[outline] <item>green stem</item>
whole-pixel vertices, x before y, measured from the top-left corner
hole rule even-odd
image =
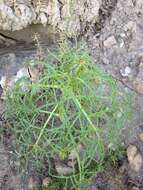
[[[76,97],[74,95],[73,101],[74,99],[74,101],[78,106],[79,108],[82,112],[86,118],[92,128],[96,133],[97,136],[99,137],[97,130],[98,131],[97,127],[95,127],[95,126],[92,122],[85,110],[84,110],[82,106]]]
[[[41,138],[41,136],[42,136],[45,129],[47,125],[54,113],[57,108],[58,105],[56,105],[52,112],[50,114],[43,127],[41,130],[37,140],[34,145],[35,146],[37,146]]]

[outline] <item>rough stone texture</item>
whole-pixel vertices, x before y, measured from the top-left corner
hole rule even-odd
[[[69,35],[78,34],[85,30],[86,27],[88,27],[88,22],[91,26],[97,22],[99,14],[99,10],[101,5],[101,0],[45,0],[0,0],[0,30],[4,30],[13,31],[20,30],[27,27],[28,25],[33,24],[43,24],[44,26],[49,25],[58,30],[67,32]]]
[[[131,145],[127,148],[127,153],[128,159],[130,166],[132,169],[133,170],[137,172],[140,170],[143,164],[143,160],[141,155],[138,151],[136,147],[137,146]]]

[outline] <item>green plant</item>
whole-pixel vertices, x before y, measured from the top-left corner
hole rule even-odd
[[[121,137],[122,129],[128,122],[131,114],[129,98],[127,94],[123,94],[118,86],[116,81],[110,76],[97,67],[93,59],[85,48],[81,47],[70,47],[65,43],[63,43],[55,54],[51,53],[44,61],[39,61],[33,60],[33,64],[42,64],[44,68],[43,73],[39,80],[28,84],[29,91],[23,93],[21,90],[20,81],[17,82],[13,90],[8,93],[7,98],[7,118],[11,124],[16,137],[16,142],[17,148],[15,152],[18,158],[25,163],[25,162],[30,160],[34,162],[37,167],[41,167],[45,160],[48,162],[48,175],[60,181],[64,189],[68,189],[68,185],[72,184],[75,189],[82,189],[83,185],[88,182],[88,178],[94,174],[102,168],[104,161],[108,155],[110,160],[110,153],[119,150],[119,144],[121,144]],[[74,149],[76,159],[76,163],[71,174],[67,175],[57,175],[53,166],[53,162],[56,156],[57,157],[65,161]],[[53,60],[54,64],[51,64],[51,60]]]

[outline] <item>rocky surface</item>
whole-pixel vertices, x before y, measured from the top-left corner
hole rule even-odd
[[[76,2],[73,0],[56,0],[52,1],[46,0],[3,0],[1,1],[0,2],[0,30],[9,30],[11,31],[20,30],[26,27],[31,24],[41,24],[45,26],[50,25],[58,30],[65,31],[71,34],[75,34],[79,33],[84,30],[87,26],[88,28],[88,22],[91,26],[97,22],[99,15],[99,10],[102,3],[102,1],[100,0],[77,0]]]
[[[56,28],[56,30],[70,30],[70,32],[81,33],[87,29],[87,23],[92,23],[91,26],[95,26],[86,35],[89,47],[92,53],[95,58],[95,62],[116,78],[119,83],[123,84],[122,87],[127,90],[135,93],[135,101],[132,102],[135,117],[132,126],[128,126],[128,130],[124,134],[124,143],[127,148],[126,155],[120,166],[112,168],[112,167],[104,173],[97,175],[91,186],[91,190],[100,190],[104,189],[109,190],[143,190],[143,108],[143,30],[143,0],[120,0],[116,1],[112,0],[93,1],[91,0],[79,1],[73,9],[76,14],[72,17],[73,12],[69,13],[68,11],[64,14],[64,10],[68,10],[69,3],[68,1],[54,1],[53,7],[51,12],[49,11],[51,5],[46,0],[41,2],[49,4],[48,13],[44,4],[39,5],[29,0],[24,2],[19,0],[16,1],[3,1],[0,6],[7,8],[13,16],[9,17],[4,15],[8,13],[0,10],[0,26],[1,30],[8,29],[3,33],[9,36],[22,38],[26,34],[32,31],[32,35],[36,31],[43,33],[43,28],[37,30],[37,24],[40,23]],[[33,47],[22,46],[21,45],[0,49],[0,76],[7,74],[10,77],[16,75],[18,68],[22,67],[21,63],[36,52]],[[9,170],[4,169],[1,161],[0,170],[5,172],[0,173],[0,185],[5,180],[4,176],[9,174]],[[32,174],[29,178],[29,187],[36,186],[35,178]],[[42,182],[45,187],[49,182],[49,177]],[[5,158],[2,156],[1,158],[5,160],[6,166],[7,167],[8,160],[7,153]],[[28,24],[35,24],[32,30],[27,28]],[[72,18],[69,23],[67,18],[67,14]],[[27,27],[24,31],[13,31]],[[1,41],[7,43],[4,38],[1,37]],[[22,14],[26,15],[22,21]],[[77,14],[78,6],[80,6],[79,12]],[[31,39],[31,35],[25,39]],[[61,168],[61,163],[59,169],[63,169],[65,166]],[[133,138],[127,138],[131,135]],[[10,38],[8,42],[12,42]],[[15,189],[18,189],[15,184]],[[3,147],[1,149],[5,151]],[[14,176],[11,173],[10,176]],[[32,18],[32,20],[27,20]]]
[[[127,147],[126,155],[127,157],[123,160],[122,166],[117,172],[118,177],[121,175],[122,186],[120,188],[116,187],[111,187],[111,184],[108,189],[121,189],[134,190],[132,189],[143,190],[143,140],[143,116],[143,67],[143,40],[143,1],[133,0],[118,0],[114,10],[113,10],[111,15],[106,20],[104,27],[101,28],[100,32],[93,35],[90,33],[88,40],[90,48],[97,63],[101,65],[104,69],[114,77],[118,82],[124,86],[124,89],[134,93],[135,97],[135,101],[132,102],[134,115],[134,120],[130,126],[128,126],[128,130],[124,133],[124,142]],[[102,189],[102,184],[105,183],[105,187],[110,184],[110,180],[106,180],[109,182],[104,182],[95,189]],[[98,178],[93,187],[97,187]],[[113,183],[115,181],[114,176],[112,179]],[[104,179],[104,176],[100,177]],[[121,168],[122,172],[120,173]],[[108,171],[107,174],[108,177]]]

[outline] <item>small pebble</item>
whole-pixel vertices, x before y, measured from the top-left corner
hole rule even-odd
[[[132,170],[136,171],[134,172],[139,172],[139,171],[141,168],[143,164],[143,160],[141,155],[138,151],[136,146],[132,145],[129,145],[128,149],[127,147],[127,155],[129,164]]]
[[[139,190],[139,188],[134,186],[132,189],[133,190]]]
[[[42,184],[43,187],[48,187],[49,183],[50,183],[51,179],[50,177],[47,177],[43,179]]]
[[[38,186],[38,181],[32,176],[29,177],[28,188],[30,190],[32,190]]]
[[[121,69],[120,72],[123,77],[128,77],[129,75],[130,73],[131,75],[131,68],[127,66],[126,65],[125,69]]]
[[[111,36],[107,38],[104,42],[104,47],[109,48],[111,48],[113,46],[117,45],[117,44],[116,40],[114,36]]]
[[[30,76],[28,72],[28,69],[27,68],[24,68],[20,69],[17,73],[16,77],[16,81],[15,82],[20,79],[24,77],[29,78]]]
[[[140,133],[139,136],[140,139],[143,143],[143,133]]]
[[[55,167],[58,174],[61,175],[67,175],[73,173],[74,169],[68,166],[61,163],[57,163],[59,162],[55,163]]]
[[[142,80],[135,83],[135,88],[137,92],[143,95],[143,81]]]

